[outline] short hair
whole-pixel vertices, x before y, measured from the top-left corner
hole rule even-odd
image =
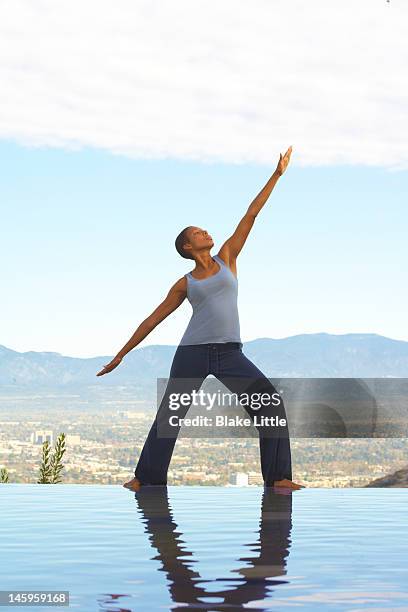
[[[186,242],[188,242],[187,231],[193,226],[188,226],[182,230],[177,237],[175,241],[175,247],[178,253],[184,258],[194,260],[194,259],[189,253],[185,251],[183,247]]]

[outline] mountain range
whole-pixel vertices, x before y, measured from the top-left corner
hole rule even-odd
[[[295,335],[280,339],[260,338],[243,343],[243,353],[269,377],[390,377],[405,378],[408,372],[408,342],[389,338],[376,334],[364,334],[354,333],[337,335],[325,333]],[[57,352],[41,351],[19,352],[0,344],[0,384],[3,389],[16,390],[43,388],[70,389],[86,386],[97,386],[136,385],[143,389],[157,379],[168,377],[172,359],[177,345],[150,345],[139,348],[135,347],[115,370],[98,378],[96,374],[114,355],[97,356],[88,358],[70,357]]]

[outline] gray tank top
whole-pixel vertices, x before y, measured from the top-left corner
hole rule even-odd
[[[240,327],[237,302],[238,292],[238,281],[236,277],[225,263],[219,256],[215,254],[214,258],[220,266],[219,271],[211,276],[200,280],[195,278],[189,273],[185,275],[187,280],[187,297],[193,308],[193,314],[179,344],[186,345],[210,343],[241,342],[240,335]]]

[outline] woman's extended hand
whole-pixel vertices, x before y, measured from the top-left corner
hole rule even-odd
[[[288,165],[292,151],[292,146],[290,146],[283,157],[282,158],[282,154],[280,154],[280,158],[277,166],[276,171],[280,176],[284,173]]]
[[[96,376],[99,376],[110,372],[114,369],[121,363],[122,359],[123,358],[117,357],[115,357],[111,362],[105,365],[101,371],[96,374]]]

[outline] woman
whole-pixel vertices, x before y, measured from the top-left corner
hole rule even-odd
[[[137,492],[142,485],[167,484],[167,473],[180,425],[174,429],[175,436],[158,435],[168,426],[170,417],[175,415],[169,408],[169,395],[176,390],[188,393],[198,389],[206,377],[211,374],[226,384],[234,393],[242,388],[243,381],[250,379],[257,383],[252,387],[276,394],[275,388],[259,369],[243,354],[237,306],[238,286],[236,260],[260,211],[264,205],[278,179],[285,171],[290,159],[292,147],[281,155],[275,172],[251,204],[232,235],[223,245],[217,255],[211,256],[210,251],[215,244],[206,230],[193,226],[186,227],[176,239],[175,246],[181,256],[195,261],[194,270],[180,278],[171,288],[165,299],[139,326],[131,338],[109,364],[105,365],[97,376],[108,373],[118,366],[125,355],[143,340],[155,327],[188,298],[193,308],[193,314],[173,358],[168,385],[136,466],[135,477],[122,486]],[[294,490],[304,487],[292,481],[291,458],[289,435],[287,425],[279,430],[281,437],[265,435],[265,427],[258,427],[262,473],[265,486],[283,487]],[[183,419],[191,403],[182,406],[178,413]],[[282,401],[279,417],[286,417]],[[254,414],[250,408],[244,407],[252,418]]]

